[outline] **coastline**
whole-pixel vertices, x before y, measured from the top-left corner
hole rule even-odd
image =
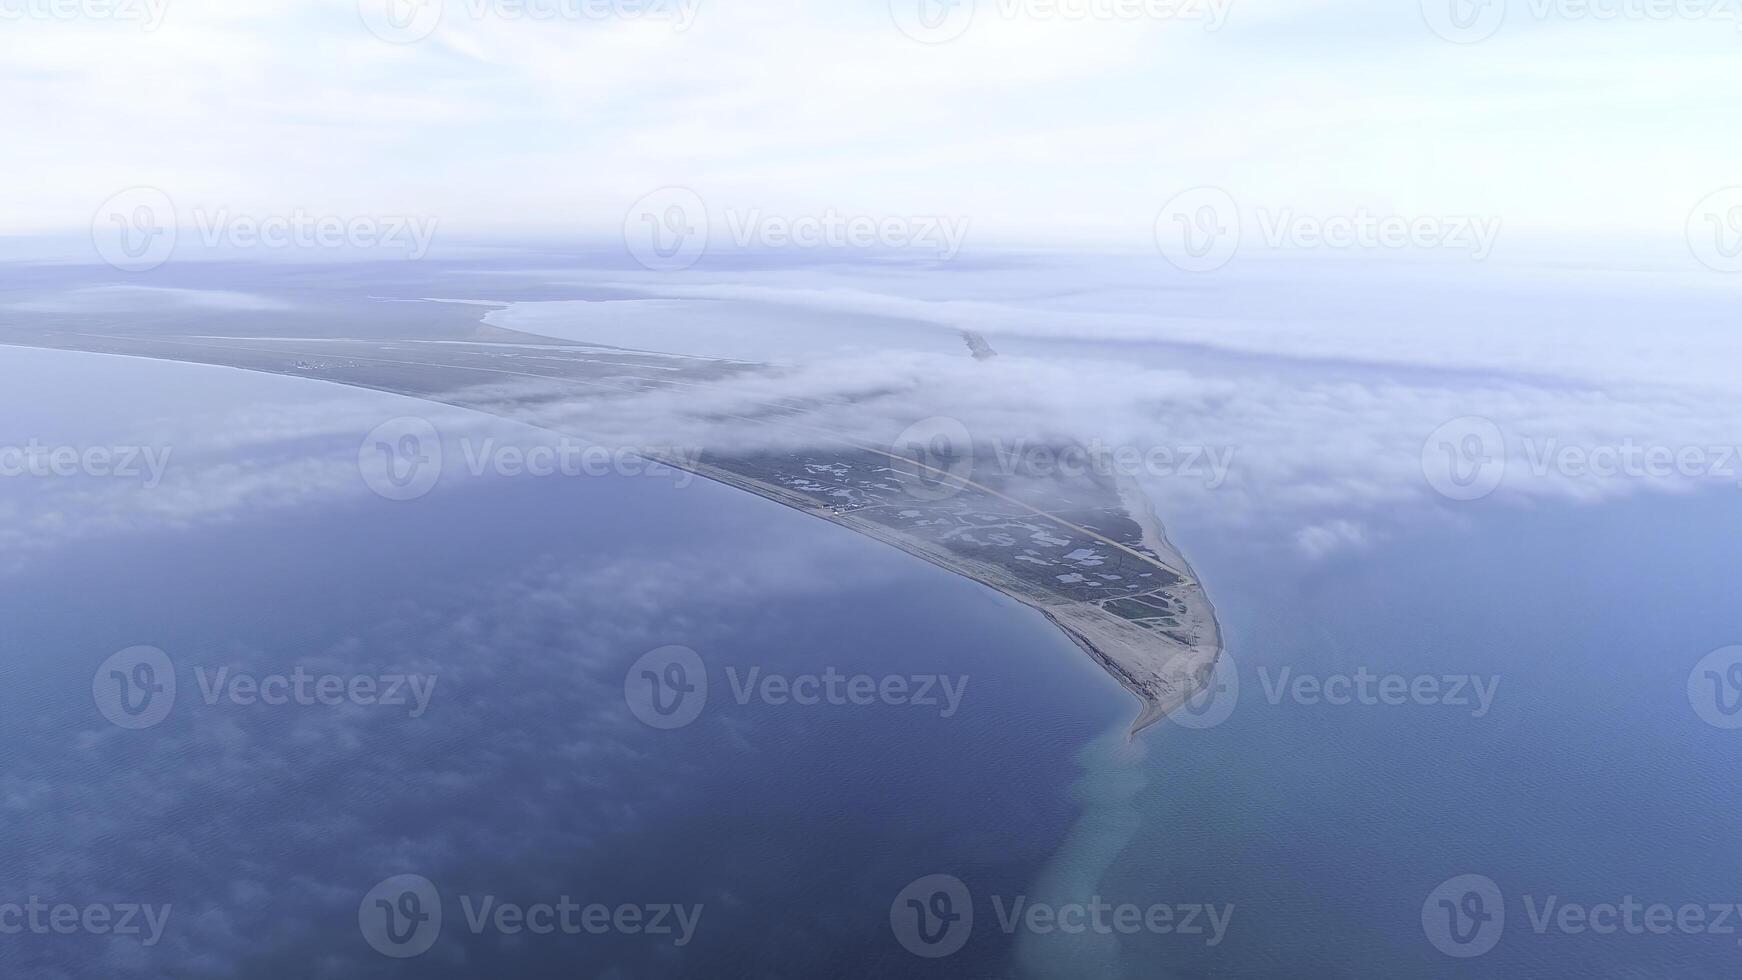
[[[1193,679],[1192,687],[1170,702],[1147,702],[1151,709],[1133,725],[1133,735],[1162,719],[1199,691],[1220,659],[1224,649],[1222,628],[1214,604],[1195,569],[1168,537],[1164,525],[1155,512],[1153,502],[1136,481],[1128,478],[1119,481],[1120,500],[1129,514],[1142,530],[1144,545],[1184,573],[1190,586],[1179,591],[1191,592],[1191,600],[1201,607],[1207,634],[1197,638],[1192,647],[1195,655],[1187,666]]]
[[[1146,494],[1134,482],[1122,481],[1118,489],[1121,503],[1143,532],[1143,545],[1161,559],[1163,565],[1183,578],[1172,590],[1197,614],[1190,621],[1204,632],[1194,632],[1191,642],[1131,624],[1092,604],[1076,602],[1046,602],[1012,582],[997,566],[973,561],[914,539],[890,533],[885,526],[847,514],[838,514],[801,495],[706,464],[682,465],[673,459],[659,462],[761,497],[868,537],[994,590],[1037,611],[1139,701],[1140,710],[1126,734],[1129,741],[1164,718],[1201,689],[1221,654],[1221,629],[1213,607],[1191,567],[1166,536]]]
[[[1140,532],[1134,544],[1128,536],[1119,540],[963,479],[964,485],[989,494],[1098,547],[1109,547],[1156,573],[1166,615],[1136,621],[1100,604],[1106,601],[1074,596],[1018,576],[1008,568],[961,553],[771,483],[697,460],[687,462],[644,450],[643,457],[764,498],[870,537],[1012,598],[1038,611],[1137,699],[1141,709],[1129,728],[1131,739],[1160,720],[1200,690],[1221,654],[1221,631],[1213,606],[1190,565],[1170,542],[1144,491],[1132,481],[1120,480],[1114,488],[1119,507],[1102,513],[1130,519]],[[522,404],[477,398],[462,377],[483,372],[487,380],[520,372],[450,363],[444,386],[411,384],[387,372],[415,364],[401,357],[390,360],[356,353],[336,354],[340,367],[330,372],[313,371],[293,360],[298,351],[275,352],[268,345],[229,349],[215,342],[196,344],[194,351],[108,350],[87,341],[114,339],[82,336],[83,344],[21,343],[17,346],[209,364],[393,393],[504,417],[550,431],[563,431]],[[590,383],[587,379],[526,375],[559,385]],[[359,363],[380,365],[381,376],[359,376]],[[934,479],[952,475],[924,467]],[[214,358],[212,350],[223,350],[232,357]],[[906,460],[881,450],[869,450],[896,460]]]

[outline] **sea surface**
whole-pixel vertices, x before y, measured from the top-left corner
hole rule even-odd
[[[433,410],[407,399],[207,367],[0,349],[1,444],[134,445],[174,450],[161,485],[110,477],[0,478],[0,927],[7,901],[170,905],[160,942],[76,933],[0,936],[0,974],[42,976],[1084,977],[1733,976],[1740,961],[1742,731],[1726,728],[1742,692],[1720,660],[1713,691],[1707,655],[1742,642],[1742,491],[1723,487],[1614,495],[1380,499],[1349,547],[1307,550],[1292,534],[1315,517],[1279,482],[1218,494],[1153,483],[1157,509],[1217,603],[1230,651],[1214,690],[1177,718],[1126,742],[1134,701],[1032,610],[892,549],[738,491],[651,477],[483,477],[449,466],[428,496],[396,502],[371,491],[358,451],[377,424]],[[1071,356],[1167,366],[1251,388],[1330,377],[1353,396],[1402,376],[1438,386],[1437,370],[1280,360],[1177,345],[993,337],[1006,356]],[[579,903],[702,906],[690,942],[627,931],[563,936],[470,927],[464,910],[484,899],[527,906],[568,897]],[[206,703],[200,683],[218,669],[267,678],[301,669],[325,676],[435,678],[426,710],[370,705]],[[899,703],[801,705],[735,695],[749,670],[790,680],[826,671],[966,683],[958,709]],[[439,935],[413,960],[382,955],[359,923],[380,884],[408,874],[426,879],[444,909]],[[171,712],[150,728],[126,728],[104,714],[112,655],[144,645],[164,651],[179,685]],[[653,654],[693,650],[710,682],[700,714],[674,730],[647,723],[630,696]],[[953,956],[927,959],[902,942],[906,889],[939,875],[956,880],[975,914]],[[1175,926],[1195,907],[1197,928],[1067,929],[1006,913],[1023,908],[1166,910]],[[1597,932],[1588,915],[1632,903],[1660,907],[1700,928]],[[1322,692],[1368,674],[1431,693],[1333,705]],[[517,425],[443,416],[449,459],[462,459],[461,434],[538,441]],[[265,331],[287,312],[206,310],[214,331],[234,315]],[[950,332],[907,335],[911,349],[945,354],[959,343]],[[478,311],[444,305],[442,322],[460,336]],[[853,341],[875,346],[883,323],[854,320]],[[1280,450],[1254,444],[1240,465],[1263,469]],[[787,319],[781,350],[822,314]],[[728,331],[717,353],[751,357]]]
[[[0,902],[169,904],[168,926],[155,946],[117,936],[21,934],[0,940],[0,971],[10,976],[850,976],[994,974],[1008,959],[1012,938],[984,931],[944,967],[913,957],[890,937],[889,906],[911,880],[946,871],[1002,891],[1017,891],[1046,861],[1074,819],[1072,755],[1100,733],[1129,720],[1136,703],[1035,613],[964,580],[848,532],[734,490],[637,478],[452,476],[418,501],[382,500],[358,476],[357,450],[370,424],[422,408],[400,397],[347,394],[344,413],[325,407],[341,389],[214,368],[61,353],[5,352],[3,411],[47,445],[113,445],[156,430],[186,467],[150,489],[113,478],[0,481],[1,506],[20,535],[0,592],[0,794],[6,812]],[[472,933],[461,900],[556,904],[565,895],[580,903],[703,906],[691,942],[648,936]],[[316,675],[435,677],[427,707],[206,702],[200,681],[217,669],[286,676],[300,665]],[[951,716],[944,705],[738,703],[729,670],[798,677],[832,668],[846,676],[952,678],[961,699]],[[439,940],[416,960],[380,956],[359,932],[359,905],[380,881],[419,874],[438,888],[446,912]],[[680,730],[653,729],[630,711],[624,684],[639,657],[672,644],[696,651],[712,685],[700,717]],[[108,722],[93,688],[111,655],[144,644],[165,651],[178,679],[173,710],[157,725],[132,731]],[[226,444],[224,418],[266,432],[248,453]]]
[[[1681,497],[1642,497],[1590,506],[1473,508],[1457,528],[1391,540],[1343,560],[1319,563],[1178,531],[1218,603],[1238,681],[1237,694],[1200,700],[1213,727],[1160,726],[1149,733],[1141,766],[1104,768],[1144,786],[1112,803],[1139,816],[1098,890],[1110,902],[1224,902],[1236,907],[1227,939],[1214,948],[1176,936],[1140,934],[1121,941],[1117,961],[1125,976],[1730,976],[1742,960],[1742,931],[1710,908],[1738,903],[1742,851],[1736,844],[1742,741],[1707,720],[1724,718],[1706,682],[1688,692],[1696,664],[1742,638],[1742,608],[1725,596],[1742,574],[1742,499],[1733,491]],[[1468,675],[1492,686],[1489,709],[1444,698],[1338,705],[1292,695],[1279,679],[1284,668],[1321,679],[1367,672],[1410,679]],[[1497,942],[1467,959],[1443,954],[1423,925],[1424,906],[1443,883],[1467,874],[1492,880],[1504,902]],[[1538,922],[1551,907],[1621,905],[1629,898],[1676,912],[1697,905],[1715,930],[1605,933]]]

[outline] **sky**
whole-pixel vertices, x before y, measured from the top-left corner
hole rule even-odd
[[[1724,0],[1420,0],[635,0],[0,0],[1,168],[29,192],[0,200],[0,236],[83,233],[113,194],[139,185],[162,190],[181,216],[311,214],[439,219],[446,234],[614,237],[646,194],[672,186],[694,191],[714,214],[971,220],[975,242],[1144,247],[1175,196],[1206,185],[1224,190],[1246,214],[1488,219],[1504,223],[1507,240],[1682,242],[1692,211],[1711,193],[1742,181],[1742,133],[1727,120],[1742,22]]]
[[[747,360],[810,360],[783,380],[812,394],[900,378],[904,385],[863,422],[888,437],[929,411],[963,418],[979,433],[1237,449],[1237,474],[1223,485],[1168,487],[1168,519],[1275,520],[1306,552],[1328,552],[1383,536],[1383,511],[1400,501],[1441,501],[1424,447],[1473,444],[1511,462],[1497,499],[1588,499],[1740,481],[1733,366],[1742,354],[1729,301],[1742,273],[1742,130],[1724,124],[1742,23],[1727,6],[1623,0],[1292,0],[927,0],[740,0],[257,0],[0,0],[0,164],[24,192],[0,199],[0,257],[40,235],[68,236],[112,263],[70,291],[26,290],[0,317],[232,312],[253,324],[300,317],[313,294],[187,271],[207,224],[227,229],[305,214],[398,239],[388,258],[479,235],[608,245],[579,259],[522,253],[509,260],[547,281],[539,300],[477,275],[395,273],[410,296],[501,302],[488,322],[537,334]],[[885,263],[874,249],[745,258],[720,254],[830,217],[909,234],[917,263]],[[226,493],[163,492],[163,521],[197,521],[282,486],[355,487],[354,472],[317,473],[297,458],[277,474],[227,473]],[[181,230],[178,247],[136,268],[91,234],[144,200],[169,201]],[[1545,459],[1569,445],[1589,457],[1639,444],[1695,459],[1694,474],[1599,476]],[[707,256],[637,247],[673,208],[708,222]],[[1135,259],[984,260],[974,250],[1006,243],[1138,251]],[[1328,248],[1313,244],[1360,220],[1428,247]],[[983,333],[1005,356],[991,365],[955,364],[960,329]],[[1243,234],[1200,252],[1192,244],[1232,215]],[[1425,261],[1325,263],[1338,255]],[[200,472],[184,461],[168,484]]]

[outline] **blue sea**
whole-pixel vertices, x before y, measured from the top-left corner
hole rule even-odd
[[[6,976],[890,976],[920,963],[890,938],[889,905],[910,880],[944,870],[1008,892],[1022,889],[1074,821],[1072,755],[1101,732],[1128,719],[1136,704],[1036,613],[943,571],[831,525],[715,484],[625,478],[451,478],[416,502],[375,497],[356,471],[363,422],[348,431],[276,441],[254,477],[309,482],[236,498],[237,506],[186,517],[167,499],[249,481],[217,461],[222,432],[188,433],[170,447],[191,466],[190,484],[48,486],[32,477],[0,483],[16,519],[30,514],[42,528],[5,576],[0,664],[0,769],[7,820],[0,901],[169,905],[161,939],[22,933],[0,941]],[[156,418],[191,410],[257,426],[262,405],[283,413],[330,399],[338,388],[211,368],[71,354],[7,351],[5,409],[48,445],[108,445],[131,436],[98,417]],[[579,904],[701,905],[699,924],[684,946],[671,937],[473,932],[461,900],[553,904],[566,897]],[[223,666],[258,677],[289,675],[301,664],[313,675],[435,678],[425,712],[412,718],[413,705],[206,703],[201,685]],[[821,674],[830,667],[845,676],[953,677],[960,700],[948,718],[945,704],[737,704],[732,677]],[[446,908],[439,942],[415,960],[379,955],[359,932],[359,905],[379,882],[412,873],[434,884]],[[644,725],[629,708],[624,681],[642,655],[673,644],[697,651],[715,688],[696,722],[674,731]],[[145,644],[165,652],[177,676],[175,706],[158,725],[133,731],[108,722],[92,689],[111,655]],[[1010,943],[988,932],[943,971],[1000,969]],[[51,515],[57,505],[116,514],[116,527],[76,530]],[[378,421],[423,409],[410,399],[365,395]],[[332,490],[286,461],[307,457],[347,474]]]
[[[45,977],[281,977],[1733,976],[1742,957],[1736,934],[1533,929],[1543,903],[1742,904],[1733,781],[1742,743],[1694,710],[1687,681],[1706,653],[1742,641],[1742,608],[1728,596],[1741,571],[1742,500],[1732,494],[1639,496],[1595,504],[1463,505],[1353,552],[1318,561],[1227,527],[1170,526],[1218,603],[1239,692],[1207,728],[1165,722],[1127,743],[1135,702],[1032,610],[875,542],[725,487],[635,478],[445,477],[427,497],[397,502],[371,493],[357,469],[358,447],[373,424],[425,410],[411,400],[216,368],[7,349],[0,357],[0,408],[17,437],[59,446],[124,445],[150,432],[175,453],[161,486],[93,476],[0,479],[7,551],[0,569],[0,932],[26,904],[148,906],[167,917],[155,937],[22,928],[0,936],[0,974]],[[1495,685],[1487,709],[1444,703],[1331,704],[1269,692],[1282,668],[1296,676],[1480,677]],[[744,676],[802,678],[832,670],[846,677],[947,679],[962,686],[958,708],[883,700],[805,705],[737,691]],[[216,671],[250,677],[423,678],[424,705],[205,697]],[[701,910],[684,938],[635,927],[546,933],[472,916],[483,902]],[[695,652],[710,688],[695,720],[671,730],[645,722],[630,697],[645,656],[674,646]],[[975,915],[959,952],[929,959],[902,942],[903,890],[935,875],[960,881]],[[1478,956],[1442,952],[1429,925],[1442,884],[1470,874],[1493,882],[1504,931]],[[112,656],[144,646],[162,652],[177,688],[168,714],[144,728],[113,722]],[[1071,932],[1004,915],[1018,897],[1028,905],[1168,908],[1173,928]],[[442,910],[422,955],[396,959],[363,925],[382,893],[404,924]],[[1191,906],[1227,916],[1219,934],[1178,928]]]

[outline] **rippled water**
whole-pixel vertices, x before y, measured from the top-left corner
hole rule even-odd
[[[1206,730],[1161,727],[1148,741],[1143,791],[1117,808],[1142,813],[1141,824],[1100,886],[1111,901],[1227,902],[1236,907],[1228,938],[1217,947],[1176,935],[1136,934],[1120,943],[1124,975],[1726,976],[1735,972],[1736,933],[1603,934],[1535,923],[1548,905],[1661,904],[1673,909],[1741,902],[1742,854],[1736,847],[1736,771],[1742,759],[1737,733],[1709,726],[1690,701],[1687,679],[1703,656],[1742,638],[1742,609],[1726,596],[1742,567],[1733,544],[1742,521],[1742,500],[1719,494],[1540,510],[1476,507],[1458,531],[1391,541],[1353,558],[1310,567],[1183,534],[1215,589],[1241,679],[1237,704],[1224,723]],[[1327,704],[1277,688],[1284,667],[1316,677],[1477,675],[1494,684],[1490,709],[1431,702]],[[1498,942],[1479,956],[1454,960],[1429,942],[1422,909],[1440,883],[1468,873],[1494,881],[1504,901]]]
[[[1727,975],[1738,951],[1733,934],[1600,935],[1532,922],[1545,901],[1717,906],[1742,900],[1735,836],[1737,733],[1709,725],[1689,702],[1688,677],[1707,652],[1742,641],[1734,546],[1742,509],[1731,495],[1642,498],[1596,506],[1465,508],[1458,521],[1315,563],[1228,529],[1172,527],[1209,585],[1225,623],[1240,696],[1213,727],[1156,726],[1133,745],[1122,736],[1133,702],[1034,613],[926,564],[768,503],[704,483],[680,489],[643,480],[458,479],[409,504],[371,496],[354,471],[362,432],[417,403],[348,393],[345,411],[322,409],[338,389],[204,368],[32,352],[8,356],[3,406],[20,430],[79,445],[160,432],[183,461],[161,489],[0,481],[9,544],[0,599],[1,902],[160,903],[173,909],[160,943],[85,934],[9,936],[0,949],[7,974],[164,976],[445,975],[804,976]],[[425,714],[359,706],[205,704],[200,683],[216,667],[263,676],[298,668],[344,676],[416,673],[437,679]],[[482,898],[532,905],[566,896],[584,902],[702,905],[701,921],[688,945],[641,935],[535,935],[469,928],[464,910]],[[845,675],[966,677],[961,708],[738,703],[731,680],[752,668],[790,678],[832,667]],[[704,657],[713,689],[698,722],[673,732],[644,726],[624,702],[624,679],[639,656],[678,643]],[[109,724],[92,692],[104,658],[140,643],[164,649],[181,685],[168,720],[140,732]],[[428,877],[447,913],[429,952],[403,962],[378,955],[358,927],[359,904],[383,878]],[[1473,703],[1329,704],[1275,689],[1289,676],[1476,677],[1496,686],[1486,713]],[[976,914],[961,952],[937,961],[911,955],[890,925],[901,889],[933,874],[958,878]],[[1471,873],[1491,879],[1504,901],[1504,930],[1489,953],[1457,960],[1436,949],[1422,916],[1441,883]],[[1166,928],[1066,930],[1010,911],[1167,908]]]
[[[74,487],[0,483],[11,513],[36,536],[0,590],[0,786],[7,811],[0,900],[169,904],[170,921],[159,943],[84,934],[11,936],[0,948],[8,975],[218,976],[675,975],[887,976],[905,972],[999,971],[1013,937],[985,930],[947,964],[916,959],[891,938],[890,903],[909,881],[937,872],[962,876],[978,890],[1017,890],[1044,865],[1072,822],[1073,753],[1134,711],[1134,703],[1036,614],[940,570],[821,522],[725,488],[618,479],[459,479],[407,504],[374,498],[355,475],[357,447],[369,423],[416,404],[366,395],[363,421],[214,454],[194,424],[169,435],[190,471],[152,490],[86,481]],[[189,399],[237,424],[265,401],[285,413],[332,398],[337,389],[214,369],[31,353],[9,363],[37,378],[78,365],[82,384],[40,382],[13,388],[46,437],[73,443],[113,441],[121,427],[84,402],[90,383],[129,399],[135,418],[180,417]],[[463,902],[554,903],[566,895],[578,902],[702,905],[700,924],[687,946],[642,935],[535,935],[469,928]],[[424,714],[387,706],[206,702],[213,670],[271,676],[300,668],[341,677],[428,674],[436,684]],[[754,669],[791,678],[826,670],[877,678],[947,675],[961,685],[958,711],[919,705],[738,703],[731,679]],[[682,643],[705,658],[713,690],[697,722],[663,732],[638,722],[624,700],[625,673],[644,652]],[[371,950],[358,926],[359,904],[379,881],[406,873],[430,879],[446,911],[440,938],[418,959],[391,960]],[[165,650],[179,683],[173,709],[161,724],[135,731],[109,724],[92,689],[105,657],[142,643]],[[224,495],[238,468],[285,488],[290,499],[203,510],[179,506],[186,494]],[[54,509],[113,514],[114,528],[54,532]],[[326,489],[305,461],[337,467],[337,489]]]

